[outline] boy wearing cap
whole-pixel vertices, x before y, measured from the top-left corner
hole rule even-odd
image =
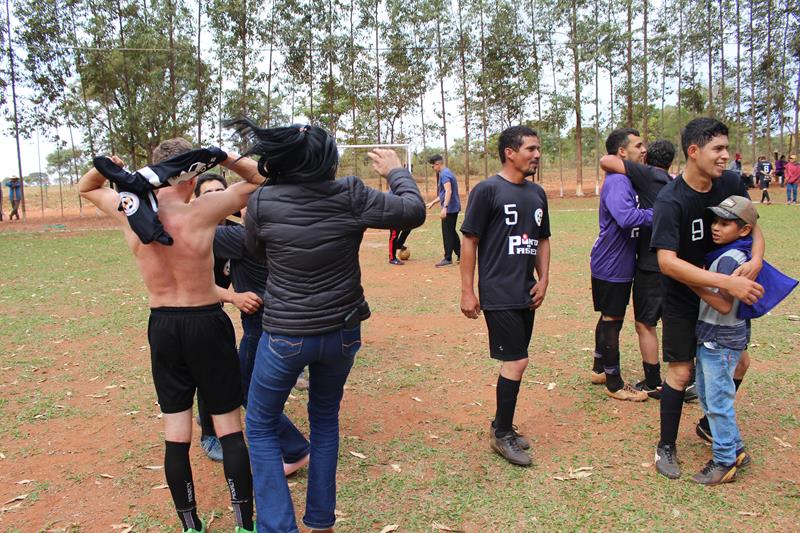
[[[696,291],[701,298],[696,333],[697,340],[696,363],[696,386],[702,407],[709,421],[714,437],[712,447],[713,457],[692,479],[698,483],[712,485],[734,481],[737,468],[748,464],[750,459],[746,452],[737,426],[734,407],[736,389],[733,378],[742,351],[746,348],[748,337],[748,322],[736,316],[740,301],[725,291],[709,288],[697,288]],[[740,196],[729,196],[717,206],[707,208],[715,217],[711,225],[711,237],[717,248],[705,256],[709,272],[731,275],[748,260],[747,253],[753,244],[750,235],[759,217],[750,199]]]

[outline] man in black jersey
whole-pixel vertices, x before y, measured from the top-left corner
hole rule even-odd
[[[521,380],[528,363],[528,346],[531,340],[535,311],[544,301],[549,280],[550,244],[550,228],[547,199],[543,188],[526,178],[536,175],[540,156],[540,141],[536,131],[522,126],[515,126],[502,131],[498,143],[502,171],[477,185],[470,194],[465,218],[461,228],[463,234],[461,272],[461,310],[468,318],[477,319],[482,308],[487,323],[491,357],[502,362],[496,388],[497,410],[490,429],[490,444],[492,449],[513,464],[528,467],[532,459],[525,451],[531,445],[514,430],[513,421]],[[479,273],[479,300],[474,291],[476,254]]]
[[[753,233],[752,258],[730,277],[703,270],[704,257],[713,247],[709,222],[705,214],[706,208],[717,204],[731,195],[749,196],[737,174],[725,170],[728,160],[728,128],[722,123],[712,118],[698,118],[688,123],[681,134],[682,148],[687,161],[684,173],[662,188],[655,202],[651,247],[656,250],[664,290],[662,349],[664,360],[668,366],[662,389],[660,409],[661,433],[655,456],[655,464],[658,472],[672,479],[680,477],[676,443],[685,389],[691,377],[697,344],[695,332],[700,300],[691,287],[713,287],[725,290],[735,298],[751,305],[763,295],[763,288],[752,280],[760,270],[764,249],[763,235],[757,228]]]

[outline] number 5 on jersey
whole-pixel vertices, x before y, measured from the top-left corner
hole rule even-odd
[[[506,225],[513,226],[517,224],[518,218],[518,213],[516,209],[516,204],[504,204],[504,211],[506,215],[505,221]]]

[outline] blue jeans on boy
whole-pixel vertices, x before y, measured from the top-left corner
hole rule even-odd
[[[308,474],[306,509],[303,521],[308,528],[327,529],[335,524],[336,488],[336,472],[339,448],[339,409],[344,386],[361,343],[360,326],[350,329],[342,329],[321,335],[300,337],[263,333],[259,342],[250,390],[246,420],[257,510],[257,528],[262,533],[293,533],[298,531],[291,496],[283,470],[277,430],[285,402],[301,371],[308,365],[309,371],[309,389],[308,412],[310,427],[311,456]]]
[[[794,183],[792,184],[786,183],[787,202],[797,202],[798,188],[798,183]]]
[[[744,447],[737,424],[734,403],[736,392],[733,375],[741,355],[741,350],[731,349],[715,343],[703,343],[697,345],[696,358],[696,384],[699,398],[703,409],[708,419],[713,437],[712,453],[715,463],[730,466],[736,462],[736,452]]]

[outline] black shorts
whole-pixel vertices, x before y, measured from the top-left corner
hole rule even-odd
[[[662,306],[663,296],[660,272],[654,272],[641,270],[637,269],[635,275],[633,283],[633,303],[635,320],[648,326],[655,327],[662,314]]]
[[[662,319],[662,346],[663,358],[665,362],[690,362],[694,361],[697,346],[696,329],[697,319],[689,317],[676,317],[664,316]]]
[[[494,359],[505,361],[514,361],[528,358],[528,349],[532,336],[535,311],[528,309],[512,309],[510,310],[487,310],[483,311],[488,330],[490,349],[490,356]]]
[[[223,414],[238,408],[242,402],[241,381],[234,329],[230,319],[219,304],[197,307],[161,307],[151,309],[148,327],[148,338],[151,350],[151,363],[153,379],[159,404],[163,413],[177,413],[192,408],[195,389],[201,394],[210,414]]]
[[[592,296],[595,310],[609,317],[624,317],[628,303],[630,299],[632,282],[611,282],[592,277],[591,279],[592,291]]]

